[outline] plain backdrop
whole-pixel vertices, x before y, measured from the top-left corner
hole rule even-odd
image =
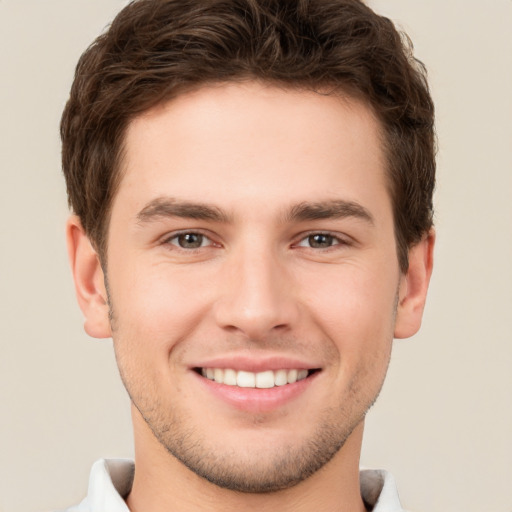
[[[362,462],[365,467],[383,467],[394,473],[405,508],[420,512],[512,512],[512,6],[512,0],[429,0],[373,0],[369,4],[398,23],[414,40],[417,56],[426,63],[436,104],[439,145],[436,225],[438,233],[435,270],[422,331],[410,340],[396,341],[387,382],[379,400],[368,416]],[[60,169],[59,121],[79,55],[126,2],[117,0],[0,0],[0,393],[0,512],[22,512],[58,509],[78,502],[86,493],[89,468],[98,457],[131,456],[132,448],[129,404],[117,374],[110,341],[90,340],[83,332],[81,314],[76,304],[65,250],[64,225],[67,213],[64,183]]]

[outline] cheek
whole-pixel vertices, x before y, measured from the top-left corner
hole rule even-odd
[[[331,269],[320,281],[317,276],[311,276],[303,282],[302,288],[307,291],[305,299],[309,312],[314,318],[315,323],[322,328],[327,338],[332,340],[344,357],[352,353],[364,357],[382,345],[389,345],[392,338],[398,277],[398,272],[381,272],[377,269],[354,265]]]
[[[208,309],[208,280],[197,278],[186,268],[170,271],[164,264],[158,264],[144,267],[126,264],[123,268],[130,268],[130,273],[120,272],[113,277],[111,284],[111,294],[114,316],[114,338],[122,339],[123,345],[128,346],[130,351],[137,352],[144,358],[154,358],[158,355],[166,356],[173,346],[195,329],[200,319]]]

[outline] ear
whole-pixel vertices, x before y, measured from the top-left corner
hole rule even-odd
[[[435,241],[435,233],[433,228],[420,242],[412,247],[409,251],[409,266],[407,272],[402,275],[399,288],[399,293],[394,336],[396,338],[406,338],[415,334],[420,328],[429,284],[433,266],[433,252]]]
[[[66,227],[66,234],[69,258],[75,285],[76,296],[80,307],[85,317],[84,328],[88,335],[97,338],[106,338],[111,337],[109,314],[109,309],[103,271],[97,254],[85,232],[78,217],[73,214],[68,220]]]

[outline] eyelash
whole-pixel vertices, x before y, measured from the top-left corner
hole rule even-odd
[[[220,247],[220,245],[213,241],[210,236],[200,231],[188,230],[174,233],[163,240],[163,245],[171,245],[175,247],[179,250],[190,252],[196,251],[208,247],[215,246]],[[303,247],[314,250],[323,251],[327,251],[337,246],[349,246],[353,243],[345,237],[341,237],[337,234],[321,231],[311,231],[311,232],[301,234],[301,238],[296,243],[292,244],[292,247]],[[201,245],[198,247],[182,247],[179,243],[179,238],[187,236],[188,235],[195,235],[201,237]],[[303,242],[308,241],[311,243],[311,238],[316,236],[325,237],[331,240],[332,244],[325,247],[312,247],[309,245],[302,245]],[[207,245],[203,245],[204,241],[208,241]]]
[[[179,250],[190,252],[196,251],[207,247],[219,245],[214,242],[211,237],[204,233],[199,230],[188,230],[174,233],[170,236],[166,237],[163,241],[163,245],[171,245],[175,247]],[[179,245],[179,238],[187,236],[188,235],[194,235],[202,237],[201,244],[199,247],[195,248],[186,248]],[[206,246],[202,245],[205,240],[209,242]],[[173,243],[174,240],[177,243]]]
[[[333,248],[337,246],[350,246],[351,242],[346,237],[342,237],[338,234],[330,233],[332,232],[316,231],[312,231],[301,235],[299,242],[293,245],[296,247],[304,247],[315,250],[316,249],[326,251]],[[330,238],[333,243],[327,247],[321,248],[313,248],[315,247],[301,245],[301,243],[316,236],[320,236]]]

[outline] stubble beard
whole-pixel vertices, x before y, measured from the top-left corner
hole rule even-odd
[[[132,402],[158,441],[165,450],[195,474],[220,488],[245,493],[271,493],[292,487],[305,480],[325,466],[342,448],[353,431],[360,423],[377,398],[378,392],[362,405],[360,396],[348,396],[345,404],[356,403],[359,414],[342,406],[338,409],[324,410],[313,433],[300,442],[262,451],[249,446],[246,454],[228,446],[220,447],[207,439],[208,431],[207,426],[201,431],[187,420],[187,415],[175,410],[171,411],[161,404],[148,401],[147,396],[136,396],[132,392],[131,379],[122,369],[120,364],[120,374]],[[265,428],[263,424],[255,427],[261,431]],[[226,439],[233,435],[228,433]]]
[[[292,487],[305,480],[326,465],[342,447],[354,429],[363,418],[359,418],[349,426],[338,428],[329,423],[320,424],[315,433],[299,445],[290,445],[274,450],[269,450],[264,453],[253,451],[249,456],[230,449],[222,451],[216,447],[211,447],[197,430],[186,425],[178,418],[150,418],[134,401],[135,405],[159,442],[169,453],[197,475],[217,486],[228,490],[246,493],[271,493]]]
[[[210,446],[204,436],[194,427],[187,423],[185,414],[178,414],[148,397],[157,396],[146,389],[146,393],[136,396],[130,383],[135,380],[126,373],[122,358],[115,349],[120,376],[132,402],[156,438],[168,453],[197,475],[220,488],[245,493],[271,493],[292,487],[305,480],[325,466],[342,448],[353,431],[364,419],[368,411],[375,402],[381,390],[389,362],[390,352],[387,357],[386,368],[377,389],[371,395],[360,390],[365,382],[365,374],[370,373],[373,368],[361,368],[349,387],[348,395],[340,407],[323,410],[322,417],[312,435],[300,443],[290,444],[275,450],[270,450],[262,456],[259,452],[255,458],[243,457],[238,451],[226,449],[222,452],[215,446]],[[110,317],[113,335],[117,330],[118,323],[109,295]],[[114,349],[118,345],[114,341]]]

